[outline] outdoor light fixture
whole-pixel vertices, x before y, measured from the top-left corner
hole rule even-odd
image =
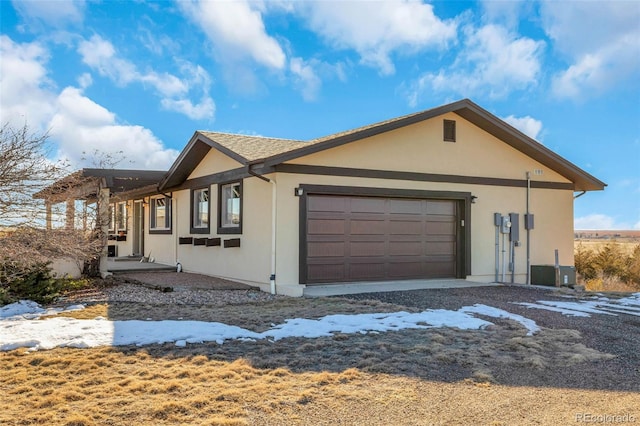
[[[478,197],[473,195],[471,197],[471,203],[474,204],[475,204]]]
[[[303,189],[298,187],[294,189],[294,195],[297,196],[302,196],[304,192]]]

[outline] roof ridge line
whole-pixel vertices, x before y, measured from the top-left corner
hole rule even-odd
[[[239,136],[256,138],[265,139],[278,140],[296,142],[305,143],[309,141],[304,140],[287,138],[283,138],[267,136],[257,135],[250,135],[239,133],[223,132],[217,131],[201,130],[197,130],[198,133],[220,134],[224,135],[235,136]]]

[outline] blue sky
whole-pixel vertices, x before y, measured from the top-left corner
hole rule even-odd
[[[575,201],[576,229],[640,229],[640,1],[517,2],[511,1],[466,2],[462,1],[250,1],[85,1],[81,0],[17,1],[1,0],[0,120],[20,126],[26,122],[35,133],[49,130],[54,156],[68,158],[76,168],[88,165],[82,153],[126,151],[127,157],[118,168],[167,169],[195,130],[210,130],[306,140],[447,103],[467,97],[608,184],[605,191],[587,193]]]

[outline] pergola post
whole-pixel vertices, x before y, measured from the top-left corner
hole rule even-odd
[[[47,200],[45,200],[45,212],[46,218],[45,216],[46,226],[46,230],[50,231],[51,229],[52,231],[52,206],[51,201]]]
[[[65,214],[66,212],[65,223],[65,229],[68,230],[73,230],[75,227],[75,199],[71,198],[66,201],[66,209]]]
[[[107,237],[109,229],[109,209],[110,191],[108,187],[101,187],[98,194],[97,206],[98,210],[98,224],[100,229],[100,233],[103,244],[99,265],[99,271],[101,276],[104,277],[108,274],[108,256]]]

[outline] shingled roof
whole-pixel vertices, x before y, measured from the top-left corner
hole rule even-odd
[[[267,167],[274,166],[290,160],[410,125],[448,113],[455,113],[509,145],[562,175],[573,182],[576,190],[602,190],[607,185],[591,175],[469,100],[465,99],[442,106],[379,122],[307,141],[274,138],[203,131],[197,131],[175,162],[159,186],[162,190],[178,186],[183,183],[212,147],[246,166],[261,164]]]

